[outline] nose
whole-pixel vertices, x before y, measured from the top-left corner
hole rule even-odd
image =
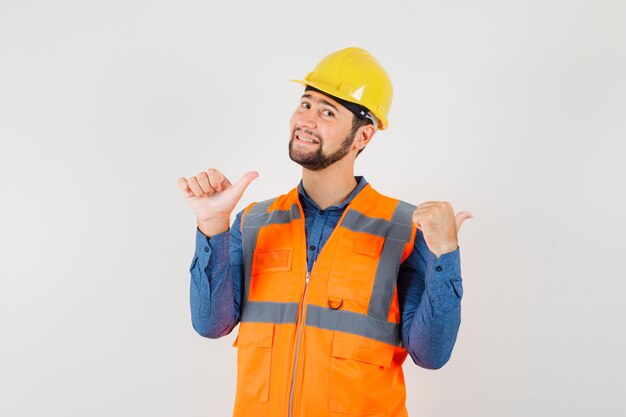
[[[300,113],[296,113],[296,118],[297,126],[305,128],[314,129],[317,124],[317,116],[313,110],[309,109],[308,110]]]

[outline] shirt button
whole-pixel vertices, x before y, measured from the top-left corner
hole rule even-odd
[[[309,249],[312,251],[313,251],[317,248],[315,246],[311,245]]]
[[[209,247],[207,247],[205,246],[203,250],[205,251],[203,252],[209,252]]]
[[[320,215],[324,215],[325,214],[325,210],[320,210],[319,213]]]
[[[434,269],[438,272],[441,272],[443,270],[442,266],[438,266]]]

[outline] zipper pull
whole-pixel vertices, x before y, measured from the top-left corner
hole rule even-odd
[[[307,271],[306,275],[306,279],[305,284],[308,285],[310,278],[310,272]]]

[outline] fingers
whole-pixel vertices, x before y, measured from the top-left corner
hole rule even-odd
[[[422,203],[418,205],[417,205],[416,209],[419,209],[435,205],[439,203],[440,202],[433,201],[429,201]]]
[[[232,185],[231,183],[228,179],[224,177],[224,179],[221,183],[221,186],[222,190],[226,190],[227,189]]]
[[[187,180],[182,177],[178,179],[178,186],[183,192],[186,198],[187,197],[192,197],[195,195],[194,194],[190,188],[189,188]]]
[[[212,189],[216,191],[222,191],[222,183],[226,178],[220,171],[216,169],[208,169],[207,171],[202,173],[208,176],[208,180],[210,184],[210,187],[208,191]]]
[[[210,184],[209,178],[207,174],[207,172],[201,172],[196,175],[196,179],[198,184],[204,193],[212,193],[214,189]]]
[[[432,221],[432,219],[437,218],[444,216],[449,216],[453,215],[452,205],[448,202],[429,201],[421,204],[416,207],[412,215],[413,222],[415,223],[418,228],[421,228],[421,222],[427,222]]]
[[[188,185],[191,189],[195,196],[201,196],[205,194],[205,192],[201,187],[196,177],[190,177],[188,180]]]
[[[252,181],[259,175],[257,171],[251,171],[245,174],[233,185],[219,170],[211,168],[206,171],[198,173],[197,175],[188,179],[183,178],[179,178],[178,183],[179,188],[184,192],[185,197],[204,196],[210,196],[214,194],[228,189],[234,186],[233,191],[241,195]]]
[[[195,176],[188,179],[182,178],[178,179],[179,188],[184,192],[186,197],[201,196],[205,195],[209,196],[230,186],[230,182],[225,177],[219,170],[210,168],[206,171],[200,172]]]
[[[446,217],[450,219],[454,218],[454,224],[455,222],[457,232],[464,221],[468,219],[473,218],[473,214],[467,211],[461,211],[455,217],[452,206],[449,202],[441,201],[427,201],[417,206],[413,213],[413,222],[418,229],[422,229],[423,222],[427,223],[433,219]]]
[[[210,195],[216,192],[219,192],[223,190],[222,184],[226,179],[224,175],[219,171],[215,169],[209,169],[206,171],[201,172],[196,175],[197,181],[200,187],[205,194]]]

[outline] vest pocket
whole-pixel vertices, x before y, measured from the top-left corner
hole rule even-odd
[[[256,249],[254,253],[251,273],[254,275],[265,272],[274,272],[287,271],[291,270],[293,248],[284,248],[282,249]]]
[[[362,304],[366,308],[369,302],[381,251],[384,243],[384,238],[364,233],[357,233],[352,232],[352,236],[342,236],[339,242],[330,273],[327,296],[352,300]]]
[[[333,342],[330,373],[329,398],[329,411],[359,414],[386,413],[390,411],[394,403],[392,399],[394,374],[390,369],[395,348],[391,345],[362,337],[340,332],[335,332]]]
[[[237,365],[237,376],[236,397],[235,402],[241,403],[254,402],[267,402],[269,398],[269,393],[272,349],[274,330],[274,323],[249,323],[241,322],[238,335],[233,345],[238,348]]]

